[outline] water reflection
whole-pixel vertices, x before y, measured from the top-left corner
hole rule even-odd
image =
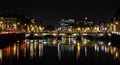
[[[2,50],[0,48],[0,63],[2,60]]]
[[[7,48],[0,49],[0,62],[4,64],[6,64],[3,62],[13,60],[13,62],[15,58],[16,60],[22,58],[30,58],[31,59],[35,57],[39,57],[43,55],[43,44],[38,42],[34,40],[34,42],[31,42],[31,40],[27,40],[27,42],[19,43],[14,43],[13,45],[9,46],[5,47]]]
[[[59,58],[62,58],[62,55],[69,56],[71,57],[73,55],[76,53],[76,59],[80,58],[80,56],[82,54],[82,56],[84,56],[87,57],[87,55],[89,55],[91,53],[92,54],[92,53],[98,53],[100,55],[100,53],[109,54],[112,55],[114,59],[115,58],[115,59],[119,57],[120,54],[119,54],[120,50],[117,48],[116,47],[112,47],[112,46],[99,46],[99,45],[97,45],[96,44],[92,46],[92,45],[91,46],[86,46],[86,45],[83,46],[83,45],[80,44],[78,43],[76,46],[75,45],[58,45],[58,56],[59,56]],[[65,54],[68,54],[68,55],[65,55]],[[77,51],[75,52],[75,50]],[[95,54],[96,56],[97,54]],[[76,47],[76,48],[75,48]],[[91,52],[90,51],[91,51]],[[83,55],[84,54],[84,55]]]
[[[22,60],[26,60],[24,59],[31,60],[36,60],[37,57],[37,59],[36,63],[38,60],[41,61],[45,62],[50,61],[51,57],[53,59],[51,60],[57,62],[70,63],[74,62],[79,63],[84,62],[84,63],[88,62],[89,63],[95,63],[93,62],[100,63],[108,63],[106,62],[111,63],[120,62],[120,50],[116,47],[110,46],[111,42],[107,42],[107,43],[103,41],[93,41],[86,39],[81,41],[77,40],[74,39],[76,38],[64,38],[64,41],[63,39],[59,40],[58,40],[55,38],[49,38],[49,41],[48,39],[40,40],[31,40],[27,39],[23,41],[25,42],[13,43],[13,45],[9,46],[5,47],[7,48],[0,49],[0,64],[4,64],[3,65],[7,63],[7,62],[12,64],[13,63],[19,63],[24,61],[19,61]],[[24,62],[29,62],[30,61],[26,61]],[[45,42],[47,43],[44,43]]]

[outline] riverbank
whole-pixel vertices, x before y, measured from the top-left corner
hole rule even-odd
[[[11,43],[19,41],[25,39],[25,33],[15,33],[17,34],[13,33],[11,34],[0,34],[0,47],[3,47],[11,44]]]

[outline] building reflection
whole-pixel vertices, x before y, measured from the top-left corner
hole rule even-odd
[[[19,44],[18,43],[16,47],[17,49],[16,53],[17,51],[17,58],[19,58]]]
[[[116,47],[103,45],[95,44],[90,45],[88,44],[84,45],[80,43],[75,44],[77,45],[62,45],[58,44],[58,57],[60,61],[64,59],[69,58],[73,59],[76,58],[76,60],[80,61],[79,60],[79,59],[84,58],[84,59],[87,58],[92,57],[96,57],[96,59],[100,59],[101,56],[101,59],[103,55],[103,59],[105,55],[106,57],[108,55],[110,58],[111,60],[112,58],[120,61],[120,50]]]
[[[101,45],[103,46],[98,45],[90,46],[84,46],[79,45],[79,47],[77,44],[77,50],[76,54],[77,58],[76,56],[77,60],[80,56],[80,51],[81,53],[80,48],[81,50],[83,46],[85,51],[85,53],[84,53],[86,57],[88,53],[88,55],[91,54],[86,52],[88,51],[87,48],[89,48],[89,50],[95,49],[94,50],[93,52],[98,54],[94,54],[94,56],[99,55],[100,57],[101,53],[104,53],[104,55],[107,54],[111,54],[109,55],[113,56],[114,59],[117,59],[119,57],[120,59],[119,55],[120,55],[119,53],[120,51],[117,47],[107,46]]]
[[[80,53],[81,47],[79,42],[77,45],[76,55],[76,59],[78,59],[80,57]]]
[[[84,44],[84,43],[80,41],[76,41],[74,40],[77,43],[72,44],[72,42],[69,43],[71,44],[67,44],[67,41],[65,42],[66,44],[60,43],[61,40],[51,39],[50,38],[51,42],[48,44],[44,44],[43,42],[45,41],[35,40],[30,40],[28,39],[24,40],[26,42],[20,42],[12,44],[14,45],[8,46],[6,48],[0,49],[0,63],[2,63],[2,61],[17,59],[25,58],[29,59],[40,58],[46,58],[42,56],[46,56],[48,60],[48,56],[52,56],[54,59],[54,55],[56,57],[55,55],[57,55],[58,60],[61,61],[69,61],[73,60],[78,61],[81,59],[85,59],[92,58],[98,59],[103,58],[103,60],[105,56],[109,56],[106,58],[115,59],[113,60],[118,60],[120,63],[120,50],[116,47],[109,45],[108,44],[112,42],[110,42],[106,43],[102,41],[98,41],[94,43],[92,42],[91,42]],[[57,43],[59,40],[59,43],[57,44],[53,44],[53,42]],[[48,53],[48,49],[52,51],[50,51]],[[73,40],[72,38],[70,39]],[[56,49],[58,50],[53,50]],[[69,39],[68,40],[69,42]],[[53,53],[55,54],[52,54]]]
[[[2,56],[3,52],[2,54],[2,49],[0,49],[0,63],[2,60]]]
[[[10,57],[12,61],[12,59],[26,58],[30,58],[31,59],[35,57],[39,57],[43,56],[43,44],[39,42],[34,40],[33,42],[30,42],[31,40],[28,41],[27,39],[27,42],[17,43],[12,44],[14,45],[8,46],[6,48],[0,49],[0,63],[3,61],[8,60]]]

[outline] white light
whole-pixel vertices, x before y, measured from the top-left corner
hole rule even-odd
[[[97,34],[100,36],[104,36],[104,34],[102,32],[101,34]]]
[[[53,36],[56,36],[58,34],[53,33]]]
[[[83,33],[83,35],[87,35],[87,33]]]
[[[73,36],[76,36],[78,34],[73,34]]]
[[[41,35],[48,35],[48,33],[44,33]]]
[[[33,34],[36,36],[38,36],[38,34]]]
[[[111,36],[110,32],[109,34],[108,32],[108,36]]]
[[[43,42],[43,40],[39,40],[39,42]]]
[[[47,44],[46,40],[45,42],[44,40],[43,44]]]
[[[21,42],[19,40],[16,42]]]
[[[105,48],[105,52],[109,51],[108,50],[106,46]]]
[[[56,40],[53,40],[53,44],[57,43],[56,42]]]
[[[76,42],[76,40],[73,40],[74,45]]]
[[[83,44],[87,44],[87,43],[86,39],[83,39]]]
[[[108,46],[112,45],[111,44],[111,42],[108,42]]]
[[[66,34],[59,34],[63,36]]]
[[[31,42],[26,42],[26,44],[29,44]]]
[[[97,46],[95,44],[94,49],[97,50]]]
[[[33,40],[30,40],[30,42],[33,42]]]
[[[27,34],[25,36],[27,37],[31,34]]]
[[[97,47],[97,52],[99,52],[99,47]]]

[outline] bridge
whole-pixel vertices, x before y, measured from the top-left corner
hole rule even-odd
[[[32,35],[33,36],[49,36],[60,37],[58,36],[67,37],[71,37],[84,36],[89,36],[98,37],[107,36],[111,36],[111,33],[109,32],[75,32],[77,31],[70,32],[66,31],[68,32],[61,31],[57,32],[59,31],[53,31],[49,32],[45,32],[35,33],[35,31]],[[32,33],[26,33],[26,37],[30,36],[31,34]]]

